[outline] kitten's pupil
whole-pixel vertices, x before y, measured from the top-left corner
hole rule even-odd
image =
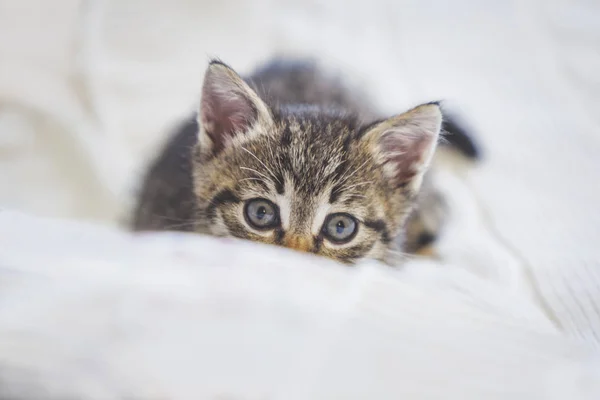
[[[338,234],[342,234],[344,232],[345,226],[344,222],[340,220],[336,225],[336,231]]]
[[[267,212],[266,208],[263,206],[261,206],[257,211],[257,218],[261,220],[262,220]]]

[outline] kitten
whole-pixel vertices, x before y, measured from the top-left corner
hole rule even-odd
[[[352,93],[338,80],[308,63],[278,61],[261,68],[245,80],[222,61],[211,61],[205,74],[197,120],[186,124],[169,143],[147,175],[134,216],[134,230],[182,230],[221,236],[232,236],[314,253],[347,263],[369,258],[395,264],[403,251],[415,252],[434,241],[443,220],[444,202],[428,181],[427,172],[439,141],[442,127],[442,114],[438,103],[427,103],[386,119],[379,119],[360,93]],[[450,142],[471,158],[476,157],[477,150],[468,136],[455,124]],[[442,218],[423,218],[429,211],[438,213]]]

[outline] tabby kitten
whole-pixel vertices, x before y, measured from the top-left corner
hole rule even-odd
[[[401,251],[416,251],[423,240],[422,222],[414,210],[428,169],[440,137],[442,114],[438,103],[423,104],[401,114],[379,120],[359,96],[348,93],[342,84],[307,64],[278,62],[270,64],[245,80],[221,61],[211,61],[205,74],[197,120],[186,125],[168,145],[147,176],[134,217],[134,230],[181,230],[221,236],[232,236],[319,254],[348,264],[367,257],[395,264]],[[403,239],[408,223],[414,228],[407,248]],[[436,232],[425,234],[425,241],[434,240]]]

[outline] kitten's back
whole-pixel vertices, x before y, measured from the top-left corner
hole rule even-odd
[[[256,69],[253,74],[245,79],[266,103],[274,107],[293,104],[305,104],[317,106],[324,109],[334,108],[347,113],[360,116],[365,119],[375,120],[376,116],[365,94],[360,92],[357,88],[351,88],[340,77],[319,66],[317,62],[306,60],[292,60],[276,59]]]
[[[197,143],[198,125],[195,118],[191,118],[181,125],[176,133],[167,143],[163,150],[150,167],[143,181],[132,220],[132,228],[137,231],[167,230],[192,231],[193,225],[189,222],[193,220],[195,208],[195,203],[192,186],[192,149]]]

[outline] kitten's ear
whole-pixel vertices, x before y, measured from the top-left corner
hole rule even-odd
[[[267,106],[251,88],[243,80],[235,71],[220,61],[211,61],[205,75],[202,91],[200,108],[198,118],[200,127],[199,140],[202,153],[206,156],[214,156],[225,148],[237,138],[242,138],[246,135],[256,126],[267,130],[272,122],[272,117]]]
[[[412,109],[403,114],[395,116],[377,124],[364,134],[364,140],[367,140],[372,149],[377,160],[383,168],[384,173],[394,188],[405,187],[414,194],[418,192],[424,174],[428,168],[437,145],[442,122],[442,115],[439,105],[435,103],[428,103]]]

